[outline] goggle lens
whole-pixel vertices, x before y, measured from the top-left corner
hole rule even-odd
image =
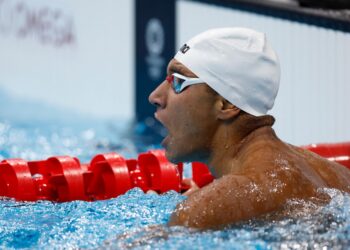
[[[166,79],[171,85],[174,91],[178,94],[180,93],[188,86],[200,83],[203,83],[203,81],[198,78],[190,78],[177,73],[173,73],[171,76],[167,76]]]

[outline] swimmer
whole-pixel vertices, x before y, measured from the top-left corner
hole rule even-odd
[[[169,132],[162,143],[166,151],[167,158],[173,163],[199,161],[208,165],[216,180],[210,184],[191,193],[186,200],[179,204],[171,217],[169,225],[180,225],[202,229],[215,228],[277,212],[282,211],[288,200],[295,199],[308,200],[319,196],[319,190],[323,188],[335,188],[345,192],[350,192],[350,171],[345,167],[327,160],[311,152],[286,143],[279,139],[272,127],[275,120],[273,116],[266,114],[272,108],[279,88],[280,68],[277,56],[263,33],[244,28],[220,28],[206,31],[189,40],[168,64],[167,77],[149,96],[149,101],[156,106],[155,118],[161,122]]]

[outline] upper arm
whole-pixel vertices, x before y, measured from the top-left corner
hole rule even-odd
[[[226,175],[205,187],[188,197],[188,199],[178,205],[171,217],[169,225],[181,225],[200,228],[209,228],[224,225],[243,220],[249,219],[274,210],[281,206],[286,201],[286,194],[290,191],[287,184],[282,182],[279,178],[267,178],[263,176],[256,175],[252,176]]]

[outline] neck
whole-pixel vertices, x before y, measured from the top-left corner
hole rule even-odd
[[[251,144],[251,141],[256,139],[259,135],[268,133],[273,131],[271,127],[274,122],[274,118],[271,116],[255,117],[248,114],[245,113],[241,114],[233,121],[221,124],[217,131],[213,141],[211,155],[207,164],[212,168],[214,175],[218,178],[226,174],[238,172],[240,167],[239,160],[239,156],[243,148]]]

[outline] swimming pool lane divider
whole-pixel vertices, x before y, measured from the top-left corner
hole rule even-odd
[[[169,162],[166,158],[163,150],[153,150],[139,155],[137,159],[125,159],[120,155],[116,153],[108,153],[95,155],[89,164],[81,164],[78,158],[66,156],[55,156],[51,157],[46,160],[36,161],[26,161],[22,159],[8,159],[0,162],[0,196],[14,198],[18,201],[28,201],[47,200],[59,202],[64,202],[76,200],[92,201],[113,198],[123,194],[134,187],[139,187],[145,192],[152,190],[158,193],[163,193],[172,190],[179,192],[183,192],[191,188],[187,185],[183,184],[183,163],[175,165]],[[192,163],[192,179],[200,188],[214,180],[206,165],[196,162]]]
[[[341,142],[339,143],[332,143],[312,144],[301,147],[308,150],[309,150],[331,161],[333,161],[345,166],[350,169],[350,142]]]
[[[163,150],[153,150],[139,155],[137,159],[125,159],[115,152],[95,155],[89,164],[81,164],[78,158],[66,156],[55,156],[39,161],[26,161],[22,159],[8,159],[0,162],[0,196],[14,198],[19,201],[28,201],[47,200],[59,202],[78,200],[92,201],[113,198],[123,194],[134,187],[139,187],[145,192],[151,190],[162,193],[172,190],[179,192],[183,192],[191,188],[183,183],[183,163],[173,164],[168,161]],[[333,161],[340,163],[350,169],[350,142],[329,144],[313,144],[302,147]],[[192,162],[192,179],[200,188],[213,181],[213,177],[210,173],[206,165],[196,162]]]

